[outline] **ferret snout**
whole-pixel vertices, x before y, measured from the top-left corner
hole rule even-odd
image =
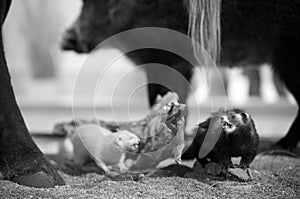
[[[132,145],[136,148],[139,148],[140,144],[140,142],[136,143],[135,143]]]
[[[139,148],[140,144],[140,139],[137,137],[131,137],[130,140],[130,142],[134,149],[135,148]]]
[[[228,133],[229,133],[233,132],[236,128],[236,126],[230,122],[227,116],[223,116],[222,118],[221,116],[222,128]]]
[[[136,140],[133,144],[133,146],[132,144],[133,148],[132,146],[133,150],[135,150],[139,149],[141,145],[140,140]]]

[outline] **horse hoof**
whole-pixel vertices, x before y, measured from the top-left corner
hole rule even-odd
[[[41,171],[33,174],[20,176],[15,177],[11,180],[21,185],[32,187],[41,188],[52,188],[56,186],[57,185],[52,178],[48,176],[45,172]]]

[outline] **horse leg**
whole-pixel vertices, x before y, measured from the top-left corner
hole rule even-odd
[[[294,37],[289,35],[278,41],[283,41],[276,47],[275,54],[273,58],[273,65],[276,71],[284,82],[289,90],[296,99],[298,106],[300,103],[300,92],[299,71],[298,73],[299,67],[299,59],[298,57],[300,53],[299,49],[300,41],[296,35]],[[300,115],[298,110],[296,118],[293,123],[288,132],[276,145],[282,148],[292,150],[296,148],[298,143],[300,139]]]
[[[275,144],[281,148],[287,149],[292,151],[296,148],[298,143],[300,139],[300,117],[299,110],[297,114],[297,115],[294,121],[287,134]],[[297,101],[297,102],[299,106],[299,102],[300,102],[298,98]],[[299,94],[298,97],[299,98],[300,96]],[[300,89],[300,87],[297,88]]]
[[[51,164],[49,163],[33,141],[29,134],[20,111],[16,102],[11,83],[8,69],[4,54],[2,35],[0,37],[0,139],[0,172],[4,180],[11,180],[23,185],[38,187],[53,187],[56,185],[63,185],[64,183],[62,179]],[[2,33],[2,24],[8,9],[7,9],[9,1],[2,0],[0,3],[0,8],[1,20],[0,33]]]
[[[300,139],[300,118],[299,109],[296,117],[293,123],[288,132],[283,138],[278,141],[276,145],[280,147],[285,149],[292,150],[296,148],[298,143]],[[300,89],[300,85],[298,82],[297,84],[299,85],[291,85],[292,82],[297,82],[297,79],[295,78],[293,79],[285,80],[287,86],[290,91],[294,96],[297,102],[297,103],[299,107],[300,99],[300,92],[299,94]]]
[[[153,65],[146,67],[146,71],[148,83],[148,88],[149,102],[151,107],[155,102],[157,95],[163,96],[165,94],[169,91],[173,91],[177,93],[179,97],[180,103],[185,103],[187,99],[190,89],[190,82],[192,77],[193,71],[192,67],[189,63],[185,62],[177,61],[179,62],[173,63],[171,67],[153,64]]]

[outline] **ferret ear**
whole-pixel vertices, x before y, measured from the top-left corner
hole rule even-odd
[[[249,114],[245,112],[242,112],[241,115],[242,117],[247,119],[248,117],[249,119]]]
[[[159,93],[156,97],[155,102],[156,103],[157,103],[161,101],[162,97]]]

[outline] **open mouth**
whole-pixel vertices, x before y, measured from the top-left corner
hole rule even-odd
[[[175,120],[180,118],[181,116],[181,110],[177,108],[177,109],[176,111],[175,105],[172,105],[169,111],[168,112],[167,122],[168,121],[175,119]]]
[[[229,133],[233,132],[236,128],[236,126],[230,122],[227,116],[223,116],[221,119],[222,121],[222,128],[228,133]]]
[[[228,133],[232,133],[234,130],[235,132],[236,126],[228,121],[223,121],[223,125],[222,126],[224,130]]]
[[[168,127],[172,130],[176,130],[177,126],[177,122],[183,117],[184,117],[187,111],[187,109],[186,105],[180,104],[176,101],[171,101],[163,107],[164,112],[166,115],[165,121]]]
[[[139,143],[135,143],[134,142],[133,147],[134,150],[139,148]]]
[[[233,126],[234,125],[230,123],[225,121],[223,124],[223,128],[227,128],[231,129]]]
[[[168,114],[172,113],[173,109],[175,105],[173,105],[175,104],[171,105],[170,110],[169,109]]]

